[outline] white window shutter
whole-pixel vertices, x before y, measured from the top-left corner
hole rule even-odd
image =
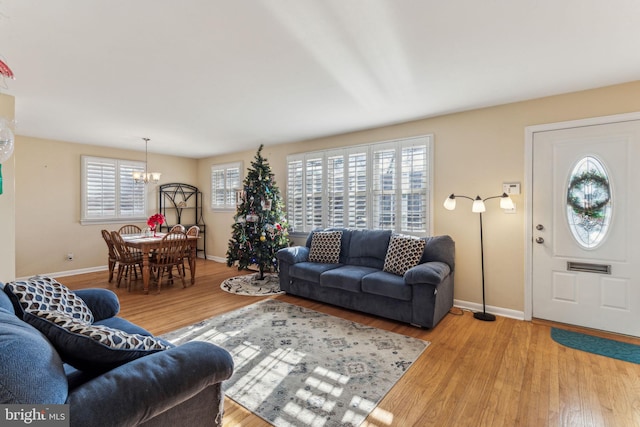
[[[309,232],[315,228],[326,227],[345,227],[357,229],[388,229],[396,232],[428,236],[431,227],[432,135],[417,137],[318,152],[296,154],[287,157],[287,213],[292,232]]]
[[[211,208],[215,210],[231,210],[236,209],[236,191],[242,190],[242,178],[241,174],[242,168],[242,162],[234,162],[234,163],[215,165],[211,165]]]
[[[144,171],[144,163],[135,161],[87,156],[81,156],[82,183],[81,198],[81,223],[95,223],[116,222],[122,220],[133,220],[146,218],[146,207],[145,186],[133,183],[133,171]]]

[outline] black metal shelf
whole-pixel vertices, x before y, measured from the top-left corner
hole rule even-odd
[[[200,229],[200,234],[201,238],[198,242],[197,252],[201,251],[206,259],[206,226],[203,220],[203,206],[202,192],[196,187],[188,184],[180,183],[163,184],[159,188],[159,209],[166,219],[166,223],[160,226],[160,231],[167,231],[177,224],[181,224],[187,229],[196,224]]]

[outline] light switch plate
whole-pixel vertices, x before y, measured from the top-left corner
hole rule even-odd
[[[505,193],[509,195],[519,195],[520,193],[520,184],[519,182],[517,183],[503,183],[503,193]]]

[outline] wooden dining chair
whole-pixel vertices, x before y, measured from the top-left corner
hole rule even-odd
[[[185,257],[188,261],[187,265],[191,271],[191,268],[192,262],[195,262],[194,256],[195,258],[197,251],[192,251],[191,245],[188,245],[187,252]],[[199,236],[200,228],[196,225],[194,225],[188,228],[185,234],[189,237],[197,237]]]
[[[189,228],[186,232],[187,237],[188,236],[192,236],[197,237],[199,236],[200,228],[196,225],[194,225],[190,227]]]
[[[186,287],[185,274],[185,270],[183,262],[186,252],[189,247],[188,239],[186,234],[178,231],[169,233],[164,236],[159,246],[154,255],[150,260],[150,264],[152,276],[157,282],[157,290],[160,291],[161,283],[165,273],[168,275],[169,283],[173,285],[173,278],[172,271],[175,266],[184,288]]]
[[[127,225],[122,226],[118,231],[119,234],[124,235],[137,234],[141,234],[142,230],[139,226],[131,224],[127,224]]]
[[[185,228],[184,226],[180,224],[176,224],[171,228],[169,232],[174,232],[178,231],[183,233],[185,232]]]
[[[138,276],[137,273],[138,269],[142,278],[142,265],[143,261],[141,252],[127,246],[119,232],[113,231],[111,236],[115,251],[118,264],[117,286],[119,288],[123,277],[126,277],[127,281],[127,289],[131,291],[131,275],[133,274],[136,280]]]
[[[102,236],[106,243],[108,248],[108,282],[111,283],[113,279],[114,272],[117,261],[117,256],[110,232],[106,229],[101,230]]]

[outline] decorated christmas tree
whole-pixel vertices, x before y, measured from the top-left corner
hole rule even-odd
[[[264,279],[264,273],[277,270],[277,260],[275,255],[278,250],[288,246],[288,229],[282,201],[279,190],[274,181],[274,177],[268,162],[261,154],[263,147],[261,144],[243,183],[243,189],[237,193],[237,211],[232,229],[232,237],[229,241],[227,253],[227,265],[232,266],[236,261],[239,270],[247,269],[252,265],[257,265],[260,280]]]

